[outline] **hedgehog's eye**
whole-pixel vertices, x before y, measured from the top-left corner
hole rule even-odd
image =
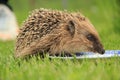
[[[92,34],[88,34],[87,37],[87,39],[91,41],[95,41],[96,39],[94,35]]]

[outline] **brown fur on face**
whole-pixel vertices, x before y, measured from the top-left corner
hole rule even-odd
[[[97,52],[103,54],[104,52],[104,50],[99,38],[98,34],[93,26],[89,21],[89,20],[80,14],[74,13],[63,12],[59,11],[44,9],[39,9],[41,10],[34,11],[30,17],[29,15],[29,17],[23,25],[19,34],[17,38],[16,45],[16,52],[15,56],[18,57],[23,57],[27,55],[30,55],[40,53],[40,54],[44,53],[55,54],[59,54],[63,52],[73,54],[71,53],[84,52],[89,52],[87,51],[93,52]]]

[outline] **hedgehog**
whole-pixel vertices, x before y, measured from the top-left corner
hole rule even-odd
[[[42,55],[47,54],[52,55],[64,53],[68,54],[72,54],[70,55],[80,52],[93,52],[103,54],[105,51],[102,44],[100,40],[100,38],[96,30],[89,20],[89,19],[84,16],[79,12],[77,12],[71,13],[73,12],[55,10],[47,9],[40,8],[40,9],[33,10],[31,14],[23,24],[17,37],[16,42],[15,53],[15,57],[23,57],[31,55],[35,55],[37,54]]]

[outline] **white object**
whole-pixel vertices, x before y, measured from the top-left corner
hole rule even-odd
[[[76,58],[77,59],[90,58],[107,58],[116,57],[120,57],[120,50],[106,50],[104,54],[100,54],[96,53],[88,52],[77,53],[76,57],[62,57],[50,56],[48,57],[53,58],[66,59],[72,59]]]
[[[15,15],[14,14],[8,7],[2,4],[0,4],[0,40],[8,40],[15,39],[17,34],[18,34],[18,27]]]

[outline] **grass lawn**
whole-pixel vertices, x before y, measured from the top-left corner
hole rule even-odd
[[[71,60],[66,60],[54,59],[50,60],[47,58],[45,58],[44,60],[38,59],[40,58],[37,59],[34,57],[27,61],[26,60],[18,59],[14,59],[13,55],[14,53],[14,49],[15,41],[0,41],[0,80],[120,80],[120,58],[100,59],[95,59]],[[68,9],[70,11],[76,11],[80,10],[83,14],[89,18],[97,30],[101,38],[101,40],[106,50],[113,50],[111,49],[117,50],[115,49],[119,50],[120,48],[120,33],[116,33],[115,30],[116,29],[113,23],[115,19],[114,18],[114,10],[112,6],[111,7],[112,4],[113,3],[108,0],[104,1],[104,4],[102,1],[104,0],[99,1],[91,0],[92,1],[86,0],[78,0],[74,1],[70,0],[72,1],[68,1],[69,5],[68,4],[66,9]],[[13,6],[19,25],[21,25],[28,15],[29,10],[30,11],[28,3],[28,0],[21,0],[17,2],[16,0],[11,0],[11,2],[10,2]],[[47,0],[43,1],[39,0],[35,0],[37,1],[35,8],[39,8],[40,7],[58,9],[63,10],[62,4],[61,0],[50,0],[52,1]]]

